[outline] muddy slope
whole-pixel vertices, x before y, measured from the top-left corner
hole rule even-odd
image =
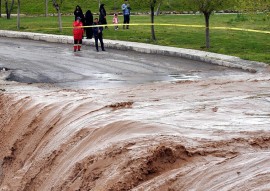
[[[0,190],[20,191],[51,190],[171,190],[270,190],[270,143],[269,76],[257,76],[252,79],[225,79],[201,81],[190,81],[143,85],[132,87],[97,90],[59,90],[44,85],[34,86],[22,84],[6,84],[0,88]],[[193,92],[192,96],[187,92]]]

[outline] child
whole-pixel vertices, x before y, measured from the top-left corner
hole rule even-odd
[[[74,52],[78,51],[76,50],[80,51],[81,49],[83,34],[84,34],[83,23],[82,24],[81,19],[82,18],[78,17],[77,16],[76,21],[73,22],[73,28],[74,44]]]
[[[117,27],[118,21],[118,16],[115,12],[113,19],[113,24],[115,24],[115,30],[118,30],[118,25]]]

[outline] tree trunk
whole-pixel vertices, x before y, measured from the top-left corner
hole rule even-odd
[[[205,30],[206,44],[206,48],[210,48],[210,28],[209,30],[210,23],[210,18],[211,12],[204,12],[205,22],[205,28],[206,26]]]
[[[59,27],[59,31],[62,32],[62,22],[60,9],[59,7],[58,12],[58,19]]]
[[[10,19],[10,15],[8,9],[8,2],[9,1],[5,0],[5,5],[6,15],[7,19]]]
[[[57,11],[58,15],[58,21],[59,27],[59,31],[62,32],[62,21],[61,16],[60,7],[56,1],[57,0],[53,0],[53,5]]]
[[[1,12],[2,4],[2,0],[0,0],[0,19],[2,16],[2,10]]]
[[[49,16],[48,15],[48,0],[45,0],[45,17]]]
[[[154,15],[158,16],[160,13],[161,2],[160,2],[156,11],[156,14]]]
[[[155,6],[151,5],[151,25],[152,23],[151,28],[152,40],[155,41],[156,40],[154,26],[154,7]]]
[[[20,0],[18,0],[18,4],[17,15],[17,29],[20,30]]]
[[[7,19],[10,19],[11,15],[11,12],[13,8],[14,2],[14,0],[12,0],[11,5],[9,10],[8,7],[8,0],[5,0],[5,7]]]

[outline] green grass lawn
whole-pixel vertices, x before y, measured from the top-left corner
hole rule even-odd
[[[155,44],[176,47],[202,50],[229,55],[237,56],[243,59],[258,61],[268,63],[270,64],[270,34],[224,29],[210,29],[210,35],[211,49],[205,49],[205,27],[175,26],[175,24],[188,25],[200,25],[204,26],[204,17],[201,15],[162,15],[155,17],[155,23],[159,24],[172,24],[172,26],[155,26],[157,41],[152,41],[150,26],[143,26],[139,24],[151,22],[150,21],[150,16],[139,16],[131,15],[131,24],[137,24],[139,25],[131,26],[129,30],[123,30],[121,26],[119,30],[115,31],[112,26],[104,32],[104,38],[109,39],[130,41]],[[234,27],[244,29],[252,29],[266,31],[270,31],[270,18],[265,14],[248,15],[226,14],[220,15],[216,14],[211,16],[210,21],[210,27]],[[74,17],[72,16],[63,16],[63,32],[59,32],[58,27],[58,21],[57,17],[21,17],[21,27],[20,31],[24,31],[55,34],[72,35],[72,30],[71,28]],[[0,18],[0,29],[9,30],[17,30],[16,25],[16,18],[12,17],[9,21],[4,18]],[[112,24],[112,16],[107,17],[108,24]],[[120,15],[119,18],[121,24],[123,19]]]

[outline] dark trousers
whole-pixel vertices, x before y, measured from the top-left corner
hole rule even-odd
[[[74,44],[77,44],[82,45],[82,39],[74,39]]]
[[[85,31],[87,39],[92,39],[93,35],[93,33],[92,28],[85,28]]]
[[[124,24],[129,24],[130,20],[130,15],[124,15]],[[126,27],[128,30],[129,26],[129,25],[126,25]],[[123,29],[125,26],[125,25],[123,25]]]
[[[98,50],[98,40],[99,40],[101,45],[101,49],[104,50],[103,36],[102,33],[103,32],[99,33],[96,35],[95,36],[95,44],[97,52]]]

